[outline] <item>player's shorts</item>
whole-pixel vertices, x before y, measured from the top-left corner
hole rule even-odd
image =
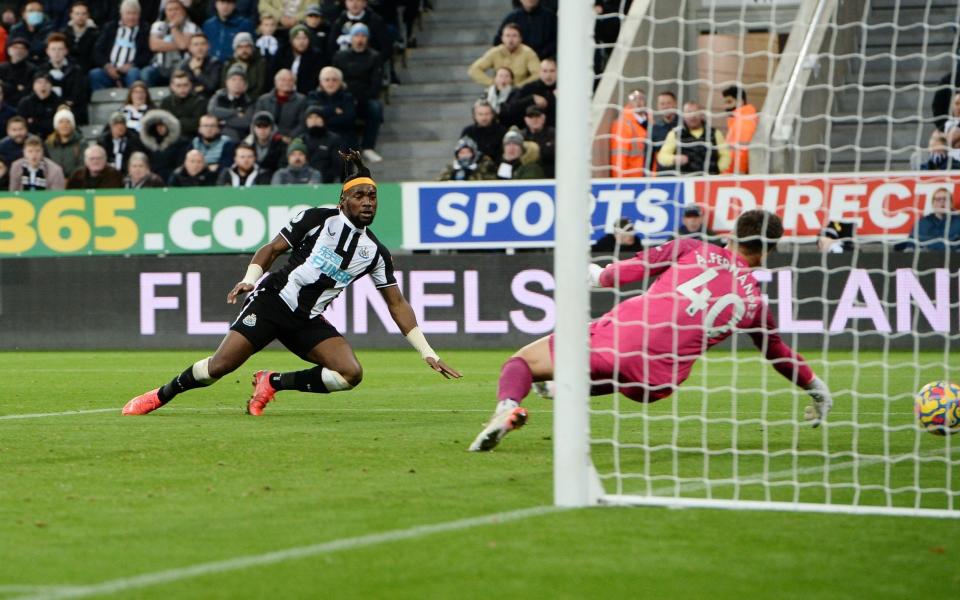
[[[669,384],[659,384],[649,381],[642,374],[646,370],[630,368],[640,358],[635,358],[628,364],[628,359],[621,359],[619,372],[615,367],[610,352],[597,351],[599,345],[609,348],[610,344],[606,342],[597,343],[597,339],[605,339],[600,333],[600,328],[609,326],[609,322],[594,321],[589,326],[590,344],[590,358],[591,396],[609,395],[618,392],[630,399],[639,402],[653,402],[670,396],[674,388]],[[552,361],[554,358],[554,336],[553,333],[547,338]]]
[[[242,310],[230,328],[244,336],[258,352],[274,340],[278,340],[287,348],[302,359],[307,360],[307,354],[322,341],[334,337],[342,336],[322,315],[309,319],[295,315],[277,294],[269,290],[258,290],[249,296]]]

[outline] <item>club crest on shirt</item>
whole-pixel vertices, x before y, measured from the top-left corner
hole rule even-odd
[[[358,252],[359,256],[363,259],[369,259],[371,255],[371,248],[368,246],[362,246],[358,248]]]
[[[257,317],[255,313],[251,313],[245,317],[242,321],[243,324],[250,327],[254,327],[257,321]]]

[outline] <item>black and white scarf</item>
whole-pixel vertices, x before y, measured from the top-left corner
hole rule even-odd
[[[236,166],[231,167],[229,170],[231,181],[231,187],[251,187],[255,185],[259,174],[259,170],[257,165],[254,166],[250,173],[245,177],[240,175]]]
[[[139,25],[132,28],[121,25],[118,25],[116,36],[110,55],[110,63],[116,66],[121,66],[125,64],[134,62],[137,50],[136,45],[136,40],[139,29]]]
[[[24,162],[21,174],[21,189],[25,191],[47,190],[47,181],[45,177],[44,164],[41,162],[37,169],[33,170]]]

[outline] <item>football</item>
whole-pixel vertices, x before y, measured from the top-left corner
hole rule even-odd
[[[960,386],[949,382],[938,381],[929,383],[922,388],[915,398],[915,413],[921,427],[931,433],[938,435],[954,434],[960,431]]]

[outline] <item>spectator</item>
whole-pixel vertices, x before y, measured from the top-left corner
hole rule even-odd
[[[524,142],[523,137],[518,130],[512,129],[504,135],[503,142],[502,156],[496,171],[496,178],[504,180],[531,179],[544,179],[544,172],[539,163],[539,150],[536,144],[531,142]]]
[[[59,165],[65,174],[72,173],[83,166],[83,136],[77,129],[74,115],[66,108],[62,108],[54,115],[53,122],[54,131],[45,139],[45,149],[47,156]]]
[[[306,97],[296,91],[293,74],[288,69],[281,69],[274,77],[275,89],[259,97],[255,104],[255,112],[268,111],[274,119],[277,129],[287,144],[291,139],[299,134],[302,128],[303,118],[306,107]]]
[[[295,1],[275,0],[259,0],[258,7],[261,17],[268,16],[275,20],[283,30],[289,30],[302,21],[306,7],[306,0]]]
[[[647,176],[645,151],[648,134],[649,116],[646,99],[646,94],[640,90],[634,90],[627,96],[627,101],[622,108],[619,117],[611,124],[609,149],[610,151],[611,177],[618,178],[631,178]]]
[[[50,159],[44,157],[44,146],[40,138],[34,135],[30,135],[26,138],[23,149],[23,157],[13,162],[10,167],[9,184],[9,191],[63,190],[65,186],[64,174],[62,168]]]
[[[852,239],[854,235],[854,224],[846,222],[832,221],[826,225],[817,238],[817,246],[820,251],[826,253],[841,253],[853,249]]]
[[[911,249],[960,252],[960,215],[951,211],[952,201],[950,191],[944,187],[934,191],[931,203],[932,212],[917,220],[909,241],[896,245],[898,249],[912,250]]]
[[[633,0],[595,0],[594,11],[597,15],[595,23],[594,34],[596,45],[594,56],[594,71],[597,75],[602,74],[607,62],[612,54],[613,46],[618,38],[623,16],[627,15]]]
[[[143,152],[135,152],[130,155],[128,163],[128,174],[124,179],[124,188],[129,189],[158,188],[165,187],[162,179],[157,175],[151,172],[148,156]]]
[[[960,62],[954,64],[952,71],[944,75],[938,83],[937,90],[934,94],[931,107],[937,129],[944,131],[946,130],[945,124],[951,111],[951,104],[960,86]]]
[[[96,189],[111,189],[124,187],[121,173],[108,164],[105,150],[97,144],[92,144],[84,150],[84,167],[78,169],[72,173],[67,182],[66,188],[83,190]]]
[[[726,140],[731,152],[731,163],[723,173],[732,174],[749,174],[749,145],[757,129],[758,117],[756,109],[753,105],[747,103],[747,96],[745,90],[737,86],[730,86],[722,91],[725,110],[732,114],[727,119],[727,131]]]
[[[538,57],[542,58],[555,57],[557,52],[557,15],[542,6],[540,0],[521,0],[521,7],[510,12],[504,19],[493,42],[493,46],[500,45],[502,30],[509,24],[514,24],[518,27],[524,43],[535,51]]]
[[[257,32],[256,46],[257,50],[267,63],[270,63],[278,53],[280,48],[279,41],[276,36],[278,26],[278,22],[273,16],[267,15],[261,15],[259,25]]]
[[[345,146],[349,148],[356,148],[356,119],[355,102],[351,93],[345,89],[342,72],[337,67],[329,66],[323,68],[320,73],[320,87],[307,95],[307,104],[319,107],[327,127],[341,138]]]
[[[640,239],[636,235],[634,223],[626,218],[621,218],[617,222],[612,233],[606,234],[597,240],[591,248],[591,253],[603,252],[617,254],[628,252],[639,252],[643,250],[643,246]]]
[[[160,108],[169,112],[180,122],[180,130],[182,138],[191,139],[196,135],[200,117],[205,113],[206,103],[203,98],[194,92],[189,76],[186,72],[178,70],[174,72],[171,78],[170,87],[172,93],[161,101]]]
[[[317,50],[325,59],[329,59],[329,53],[328,32],[330,28],[328,24],[323,18],[323,14],[318,4],[313,4],[308,6],[304,14],[303,24],[307,27],[311,40],[311,47]]]
[[[260,169],[256,162],[255,149],[245,144],[240,144],[235,149],[233,165],[220,173],[217,183],[219,186],[234,187],[251,187],[257,185],[268,185],[270,181],[270,173]]]
[[[683,175],[717,174],[726,170],[730,163],[730,152],[720,131],[710,126],[703,114],[702,108],[697,102],[688,102],[684,104],[683,123],[669,133],[658,155],[659,166],[669,169],[675,169]]]
[[[275,172],[271,180],[271,185],[310,184],[317,184],[322,182],[322,176],[320,172],[307,165],[306,147],[301,139],[297,138],[291,141],[287,149],[287,158],[288,166]]]
[[[0,159],[0,189],[9,189],[9,170],[6,164]]]
[[[224,134],[233,141],[238,141],[247,134],[250,128],[253,111],[253,99],[246,94],[247,87],[246,72],[242,66],[236,64],[227,72],[226,87],[216,92],[207,105],[207,112],[213,115],[221,122]]]
[[[952,147],[956,146],[955,141],[960,138],[960,91],[953,95],[948,115],[942,126],[942,130],[947,137],[948,146]]]
[[[650,133],[650,146],[647,161],[647,168],[653,171],[657,169],[657,156],[669,132],[676,128],[678,115],[677,106],[677,99],[674,93],[670,91],[664,91],[657,95],[657,102],[656,113],[661,117],[654,123]]]
[[[28,133],[27,120],[23,117],[18,115],[11,118],[7,121],[6,130],[7,136],[0,141],[0,159],[6,165],[10,165],[17,159],[22,158],[23,152],[23,146]]]
[[[171,175],[168,182],[169,187],[206,187],[213,186],[216,181],[216,176],[214,172],[207,168],[202,152],[196,149],[187,151],[182,165],[176,168]]]
[[[505,127],[495,121],[493,108],[484,100],[479,100],[474,103],[473,110],[473,124],[466,127],[461,131],[460,138],[467,137],[475,142],[480,153],[491,158],[495,162],[500,161],[502,140],[507,131]]]
[[[66,26],[62,31],[66,38],[70,56],[80,66],[81,72],[89,72],[94,66],[94,52],[99,33],[97,26],[90,18],[90,10],[87,4],[81,0],[72,5],[70,11],[70,18]]]
[[[0,130],[5,131],[7,121],[12,117],[16,115],[16,109],[4,100],[4,95],[3,86],[0,84]]]
[[[105,129],[96,142],[106,150],[108,163],[121,173],[125,174],[127,170],[127,162],[132,153],[146,151],[140,139],[138,133],[127,129],[125,114],[119,111],[112,114]]]
[[[42,71],[37,71],[34,76],[33,85],[33,93],[21,99],[17,109],[18,114],[25,118],[31,132],[44,138],[53,132],[53,118],[60,105],[60,100],[53,92],[50,76]]]
[[[169,84],[170,76],[185,58],[187,49],[191,42],[192,36],[200,31],[198,26],[187,17],[186,9],[180,0],[166,0],[164,11],[164,18],[153,23],[150,29],[149,46],[153,54],[151,64],[143,70],[143,79],[150,86],[161,86]]]
[[[383,19],[372,10],[368,10],[368,0],[344,0],[344,10],[332,24],[328,41],[328,56],[334,56],[340,51],[348,50],[352,46],[354,27],[360,23],[367,27],[368,44],[381,60],[381,65],[386,65],[391,61],[393,50],[393,39],[390,35]],[[349,76],[345,76],[349,85]]]
[[[154,108],[152,100],[149,93],[149,89],[143,81],[137,81],[129,89],[125,104],[122,110],[126,120],[127,128],[139,134],[141,130],[141,121],[146,112]]]
[[[499,67],[496,71],[493,82],[482,97],[488,102],[495,113],[500,123],[505,126],[518,125],[519,118],[507,109],[511,102],[515,101],[518,95],[518,89],[513,86],[513,73],[508,67]]]
[[[39,62],[43,59],[47,35],[53,32],[53,24],[45,14],[43,4],[37,0],[28,0],[22,7],[21,14],[22,20],[9,29],[9,39],[16,38],[26,40],[28,47],[28,54],[30,62]],[[10,177],[12,181],[16,177]]]
[[[275,173],[285,164],[287,149],[287,145],[276,128],[272,114],[266,111],[262,111],[255,114],[252,122],[250,134],[243,142],[254,148],[256,155],[256,161],[261,170],[266,172]]]
[[[80,123],[87,123],[87,102],[89,95],[86,82],[86,73],[71,59],[67,59],[68,51],[65,35],[54,32],[47,38],[46,53],[47,60],[38,67],[38,71],[46,74],[51,82],[53,94],[57,97],[59,104],[67,104]]]
[[[332,183],[336,181],[341,170],[338,151],[345,149],[342,139],[326,127],[320,107],[313,106],[307,109],[305,119],[305,132],[302,140],[306,147],[310,166],[321,173],[323,183]]]
[[[7,47],[8,61],[0,65],[0,84],[4,89],[4,96],[12,106],[17,106],[21,99],[29,95],[34,67],[28,59],[29,49],[29,43],[23,38],[9,38]]]
[[[315,89],[321,69],[326,63],[325,57],[312,47],[308,30],[305,25],[297,25],[289,31],[289,44],[281,49],[274,62],[275,69],[288,69],[295,75],[297,91],[305,95]]]
[[[138,80],[142,80],[141,69],[148,65],[152,57],[149,47],[149,30],[140,23],[141,8],[137,0],[124,0],[120,6],[120,20],[107,24],[97,41],[94,54],[94,63],[100,66],[89,73],[90,89],[97,90],[112,87],[128,87]]]
[[[694,204],[684,206],[681,223],[676,234],[681,237],[696,239],[725,247],[725,241],[706,226],[702,208],[698,205]]]
[[[505,109],[512,115],[524,115],[527,108],[532,105],[540,107],[546,114],[548,126],[555,126],[556,89],[557,73],[555,59],[547,58],[540,62],[539,78],[523,86],[519,91],[515,100],[509,101]]]
[[[143,117],[140,135],[141,141],[149,153],[152,169],[162,180],[166,181],[182,159],[182,157],[190,147],[190,139],[181,137],[181,128],[180,123],[174,115],[165,110],[155,109],[147,112]]]
[[[546,126],[546,116],[543,110],[534,105],[527,108],[524,120],[527,127],[521,131],[525,141],[536,143],[539,149],[539,161],[545,177],[553,179],[555,172],[555,152],[556,134],[554,128]]]
[[[207,114],[201,117],[198,136],[192,140],[191,148],[201,152],[208,170],[217,175],[232,164],[234,152],[235,143],[221,133],[219,121],[214,115]]]
[[[454,159],[451,165],[444,170],[439,177],[439,181],[471,181],[496,179],[495,167],[491,159],[480,152],[474,140],[468,137],[463,137],[458,141],[454,151]]]
[[[378,53],[368,47],[368,27],[362,23],[356,23],[351,30],[350,49],[338,51],[333,60],[333,66],[337,67],[343,74],[344,81],[356,100],[358,117],[364,121],[363,133],[361,140],[362,155],[369,162],[379,162],[383,159],[374,149],[377,141],[380,127],[383,121],[383,108],[379,100],[382,84],[382,69]]]
[[[221,77],[222,67],[220,62],[215,58],[209,55],[209,43],[204,33],[196,33],[191,37],[187,55],[179,64],[179,68],[188,74],[195,93],[201,96],[206,100],[221,87]]]
[[[247,93],[253,98],[257,98],[267,91],[267,65],[265,60],[257,54],[254,48],[252,36],[246,33],[240,33],[233,40],[234,56],[221,67],[221,79],[225,80],[227,71],[234,65],[241,65],[246,71],[248,88]]]
[[[534,81],[539,77],[540,66],[537,54],[529,47],[522,43],[522,38],[519,27],[513,23],[508,23],[503,26],[501,35],[502,43],[490,49],[470,66],[468,73],[473,80],[484,87],[491,85],[494,81],[487,71],[494,71],[503,66],[509,68],[513,72],[516,85],[521,86]]]
[[[215,15],[210,17],[203,25],[203,31],[212,47],[212,55],[220,61],[227,61],[231,56],[231,52],[235,50],[234,40],[236,35],[242,33],[252,34],[254,30],[252,22],[245,17],[235,14],[236,0],[215,0]],[[252,47],[252,36],[249,40]]]

